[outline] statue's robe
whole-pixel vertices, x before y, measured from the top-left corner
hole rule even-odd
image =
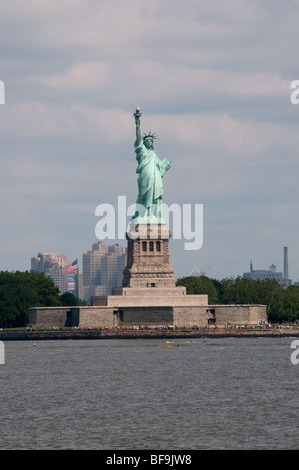
[[[142,139],[140,142],[136,141],[134,145],[138,166],[135,173],[139,174],[138,183],[139,195],[138,193],[137,203],[142,205],[146,208],[148,208],[153,204],[157,204],[162,201],[163,191],[163,182],[162,178],[166,171],[166,167],[170,163],[167,159],[159,160],[156,150],[149,149],[144,145]]]

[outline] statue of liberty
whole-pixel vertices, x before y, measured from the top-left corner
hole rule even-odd
[[[136,140],[134,146],[138,165],[136,171],[138,175],[138,189],[139,191],[136,203],[137,207],[135,214],[133,218],[134,223],[138,222],[143,223],[163,223],[161,211],[162,207],[163,185],[163,177],[166,171],[170,168],[171,162],[166,159],[160,160],[154,148],[154,144],[155,134],[150,133],[141,138],[140,121],[141,114],[140,108],[136,108],[136,112],[134,113],[136,128]]]

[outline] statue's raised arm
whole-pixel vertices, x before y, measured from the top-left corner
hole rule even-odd
[[[136,143],[139,144],[140,144],[142,140],[140,126],[140,118],[142,115],[140,112],[140,108],[138,107],[137,106],[136,111],[134,114],[136,127]]]

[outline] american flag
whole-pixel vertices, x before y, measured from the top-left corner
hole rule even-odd
[[[65,272],[66,274],[75,270],[78,268],[78,261],[76,260],[71,264],[69,264],[66,268]]]

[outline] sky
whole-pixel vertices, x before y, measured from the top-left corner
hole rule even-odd
[[[134,151],[135,127],[133,114],[137,105],[141,107],[141,133],[156,132],[155,148],[160,158],[166,158],[173,163],[164,177],[164,204],[203,206],[203,243],[199,250],[185,250],[184,239],[170,240],[170,255],[176,278],[189,275],[194,267],[209,277],[220,279],[241,275],[249,269],[251,260],[255,269],[268,269],[272,263],[283,272],[283,246],[289,247],[289,278],[299,280],[299,134],[298,130],[299,106],[290,101],[292,81],[298,80],[299,0],[183,0],[44,0],[2,0],[0,4],[0,77],[5,87],[5,104],[0,105],[1,164],[0,207],[0,270],[30,270],[32,260],[40,251],[67,255],[70,262],[77,258],[82,272],[82,256],[98,239],[94,230],[99,219],[94,213],[98,205],[111,204],[117,212],[118,196],[125,196],[128,206],[136,202],[137,194],[136,160]],[[125,245],[127,241],[119,237],[103,241]]]

